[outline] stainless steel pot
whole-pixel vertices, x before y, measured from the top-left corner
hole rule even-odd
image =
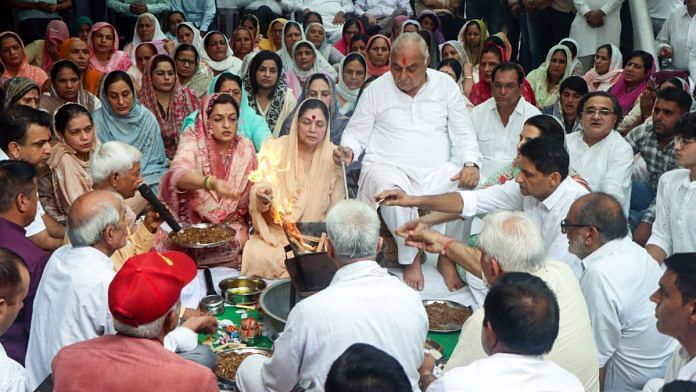
[[[258,303],[262,292],[267,286],[266,282],[261,278],[250,276],[240,276],[232,278],[226,278],[219,282],[220,291],[225,301],[226,302],[233,305],[254,305]]]

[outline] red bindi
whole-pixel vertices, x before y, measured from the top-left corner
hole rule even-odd
[[[312,115],[311,119],[312,117],[312,120],[314,120],[316,119],[316,115]]]
[[[407,61],[405,57],[403,58],[402,59],[402,65],[405,66]]]

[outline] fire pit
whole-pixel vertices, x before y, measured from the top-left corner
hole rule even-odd
[[[305,222],[289,223],[285,222],[283,226],[290,243],[286,248],[286,252],[291,252],[295,257],[286,258],[285,265],[291,278],[293,291],[290,297],[290,309],[295,305],[295,293],[301,298],[305,298],[327,287],[331,281],[338,267],[328,256],[325,250],[326,232],[326,224],[322,222]]]

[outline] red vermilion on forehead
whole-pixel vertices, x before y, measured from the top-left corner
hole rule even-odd
[[[316,115],[312,115],[311,117],[313,120],[316,119]]]
[[[405,66],[406,66],[407,62],[407,60],[404,56],[402,59],[402,65]]]

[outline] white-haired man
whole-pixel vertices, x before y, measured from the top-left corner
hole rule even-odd
[[[123,199],[116,193],[104,191],[94,191],[82,195],[71,205],[67,223],[69,243],[55,251],[49,260],[35,297],[34,308],[37,313],[32,319],[26,362],[29,388],[34,390],[51,371],[51,362],[55,354],[64,346],[100,336],[116,333],[112,316],[107,305],[108,287],[115,274],[113,264],[109,257],[126,244],[127,228],[126,208]],[[208,355],[197,347],[197,336],[194,331],[208,324],[214,324],[214,320],[194,318],[184,323],[188,328],[178,328],[165,339],[165,347],[182,352],[196,351],[194,357]]]
[[[92,153],[90,161],[90,173],[93,183],[93,189],[109,191],[119,194],[123,199],[132,201],[126,204],[126,214],[128,225],[128,234],[125,246],[115,251],[111,256],[115,269],[118,270],[129,257],[146,252],[153,247],[158,229],[163,221],[154,211],[148,211],[143,221],[136,225],[136,215],[145,208],[144,199],[136,193],[138,187],[143,181],[141,174],[141,163],[142,153],[134,147],[125,143],[117,141],[111,141],[101,145],[97,150]]]
[[[327,288],[297,304],[290,313],[284,331],[275,342],[273,358],[268,359],[262,356],[250,356],[242,362],[237,374],[237,385],[243,392],[266,391],[286,391],[291,389],[301,380],[311,380],[314,384],[311,391],[323,391],[326,376],[333,362],[351,345],[358,342],[370,344],[392,355],[404,368],[414,391],[418,391],[418,368],[423,358],[423,345],[427,332],[427,317],[418,294],[404,285],[373,261],[381,246],[378,217],[373,208],[361,202],[353,200],[340,202],[330,210],[326,220],[328,238],[327,253],[340,268]]]
[[[390,57],[391,71],[372,83],[362,96],[356,110],[343,134],[341,145],[333,154],[337,162],[342,159],[348,164],[364,152],[363,165],[360,177],[358,198],[373,205],[376,194],[388,189],[399,188],[410,194],[436,194],[456,190],[457,186],[475,187],[479,179],[479,165],[481,158],[476,135],[466,108],[467,103],[456,83],[449,76],[427,68],[430,61],[426,43],[417,33],[401,34],[394,42]],[[404,281],[415,289],[423,289],[424,281],[417,249],[409,248],[402,239],[395,236],[398,248],[399,263],[404,266]],[[418,217],[417,209],[382,205],[380,212],[390,232],[394,234],[397,228]],[[452,262],[441,258],[437,264],[450,291],[463,285]],[[447,226],[448,232],[464,235],[461,221]]]
[[[108,307],[113,317],[114,328],[119,334],[100,337],[66,346],[59,351],[52,364],[55,390],[86,391],[139,391],[153,389],[174,392],[194,391],[210,392],[219,390],[215,376],[209,369],[181,358],[163,347],[165,336],[177,327],[179,320],[178,316],[181,303],[179,299],[182,288],[196,277],[196,265],[186,254],[179,252],[150,252],[132,258],[114,277],[108,288]]]
[[[577,377],[583,384],[586,391],[599,391],[598,370],[596,364],[597,353],[594,342],[586,303],[584,299],[577,279],[568,265],[562,262],[546,259],[543,240],[537,224],[527,214],[520,212],[498,211],[485,217],[485,224],[480,234],[479,246],[482,252],[481,263],[483,274],[488,285],[494,284],[500,276],[508,272],[525,272],[541,278],[555,294],[560,308],[560,314],[558,338],[547,357]],[[462,328],[459,340],[447,364],[445,371],[468,365],[487,356],[481,343],[481,335],[485,310],[479,307],[466,322]],[[438,245],[437,239],[429,239],[425,246],[431,247]]]

